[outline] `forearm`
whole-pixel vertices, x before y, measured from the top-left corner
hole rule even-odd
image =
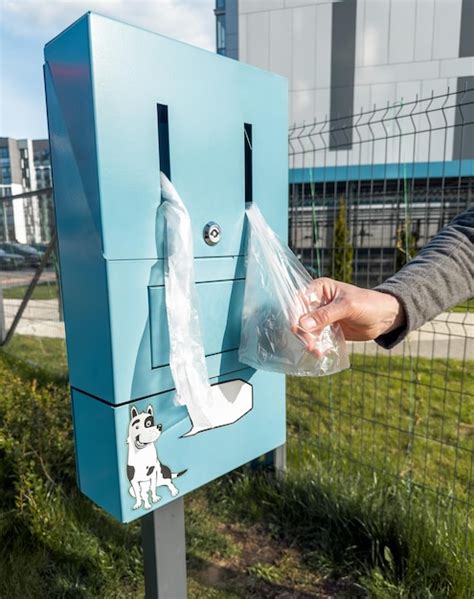
[[[389,348],[401,341],[409,332],[418,328],[443,311],[474,296],[474,207],[472,207],[460,215],[441,231],[406,265],[397,273],[374,289],[392,295],[397,298],[403,307],[406,320],[405,325],[375,339],[383,347]]]

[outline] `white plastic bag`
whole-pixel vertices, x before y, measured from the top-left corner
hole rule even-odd
[[[246,211],[249,227],[249,235],[247,253],[247,267],[239,353],[239,361],[258,369],[290,374],[315,376],[333,374],[350,366],[344,337],[339,325],[327,326],[314,340],[314,345],[321,358],[317,357],[308,351],[302,335],[292,332],[302,316],[310,310],[320,306],[322,302],[313,293],[308,297],[307,289],[312,279],[291,250],[279,240],[275,233],[267,224],[257,206],[251,202]]]
[[[159,216],[163,219],[165,251],[165,300],[170,342],[170,367],[176,390],[176,402],[181,405],[186,405],[192,427],[184,436],[192,435],[202,431],[230,424],[240,418],[252,408],[252,398],[242,393],[236,397],[225,385],[210,386],[204,351],[195,285],[192,229],[189,215],[183,202],[174,187],[165,175],[161,173],[161,187],[162,201],[159,207]]]

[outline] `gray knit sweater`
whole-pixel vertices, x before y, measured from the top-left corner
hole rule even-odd
[[[443,311],[459,303],[474,297],[474,206],[472,206],[443,229],[407,264],[397,273],[375,288],[378,291],[393,295],[400,301],[404,308],[406,316],[406,325],[376,339],[377,343],[388,350],[404,339],[409,332],[416,329]]]

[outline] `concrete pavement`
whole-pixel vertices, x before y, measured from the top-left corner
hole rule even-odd
[[[474,360],[474,313],[453,313],[445,312],[410,335],[406,341],[389,352],[379,347],[373,342],[349,343],[350,350],[356,353],[364,353],[368,355],[406,355],[410,353],[414,356],[429,358],[448,358]],[[58,299],[51,300],[31,300],[28,305],[16,331],[17,334],[61,338],[65,338],[64,323],[59,320]],[[21,303],[20,300],[5,299],[4,304],[6,324],[8,328]]]

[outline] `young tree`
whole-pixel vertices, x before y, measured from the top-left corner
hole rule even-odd
[[[348,283],[352,283],[353,261],[353,248],[351,240],[351,234],[349,225],[347,219],[347,207],[344,195],[341,194],[338,205],[338,210],[334,230],[334,271],[333,275],[335,279]]]
[[[416,228],[412,229],[409,220],[407,223],[403,222],[398,226],[396,233],[396,262],[395,266],[397,271],[399,270],[414,257],[417,252],[417,245],[419,237],[419,233]]]

